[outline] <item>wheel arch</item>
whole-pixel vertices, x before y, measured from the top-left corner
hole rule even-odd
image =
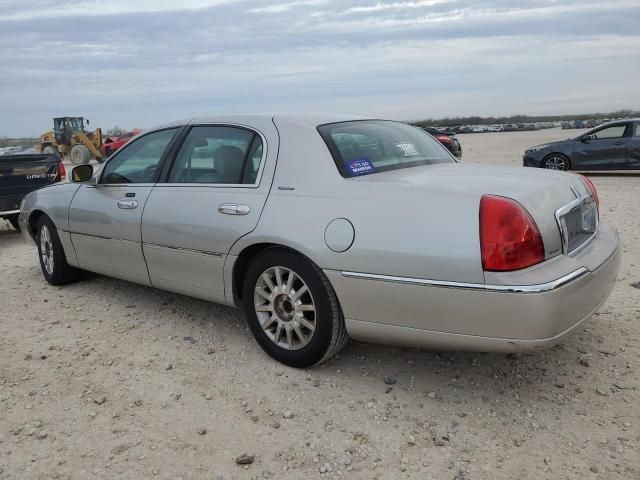
[[[27,223],[28,231],[32,238],[35,240],[37,236],[37,229],[38,223],[43,216],[47,217],[53,222],[49,216],[42,210],[38,209],[34,209],[36,210],[31,211],[28,218]]]
[[[284,244],[273,242],[261,242],[245,246],[238,255],[233,265],[231,275],[231,286],[233,297],[233,303],[237,306],[241,306],[242,302],[242,295],[243,285],[246,273],[251,261],[259,255],[267,250],[274,249],[279,249],[286,250],[305,259],[319,268],[321,268],[315,261],[296,248]]]

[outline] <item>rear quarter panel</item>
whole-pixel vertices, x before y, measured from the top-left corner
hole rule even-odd
[[[315,128],[288,120],[276,122],[280,136],[280,149],[272,189],[257,227],[253,232],[239,240],[232,248],[231,255],[237,255],[247,246],[264,242],[281,244],[297,250],[308,257],[323,269],[349,271],[479,283],[484,281],[478,241],[478,214],[479,196],[457,192],[430,191],[425,189],[394,185],[377,185],[344,178],[340,175],[328,149]],[[346,252],[337,253],[328,248],[324,240],[325,228],[335,218],[347,218],[354,227],[355,237],[352,245]]]

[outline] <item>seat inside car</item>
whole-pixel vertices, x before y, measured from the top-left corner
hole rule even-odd
[[[215,150],[213,155],[215,171],[215,183],[228,183],[232,184],[239,183],[244,159],[244,155],[241,149],[237,147],[226,145],[224,145]]]

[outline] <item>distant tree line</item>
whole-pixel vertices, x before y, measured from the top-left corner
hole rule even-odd
[[[483,117],[479,116],[457,117],[447,117],[439,119],[434,119],[430,118],[417,120],[409,122],[410,124],[421,127],[447,127],[461,125],[477,125],[508,124],[546,122],[584,120],[594,120],[635,117],[640,117],[640,111],[628,110],[620,110],[615,112],[605,113],[598,113],[567,115],[543,115],[539,116],[521,115],[514,115],[507,117]]]

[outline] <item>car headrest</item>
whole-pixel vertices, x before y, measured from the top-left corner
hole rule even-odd
[[[215,168],[218,174],[223,177],[234,177],[238,179],[238,182],[243,163],[244,155],[241,149],[237,147],[226,145],[224,145],[215,150],[213,157],[215,164]]]

